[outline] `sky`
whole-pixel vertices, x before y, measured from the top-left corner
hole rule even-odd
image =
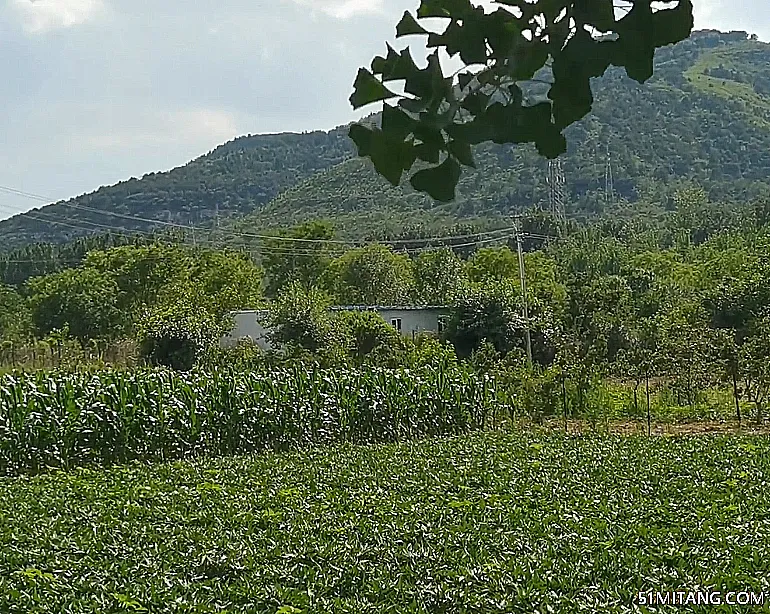
[[[0,177],[0,220],[42,203],[4,190],[8,188],[40,196],[54,201],[79,195],[126,179],[179,166],[242,134],[329,129],[358,118],[347,103],[357,69],[384,52],[386,39],[400,49],[405,43],[394,40],[395,26],[404,10],[417,9],[417,0],[93,0],[0,0]],[[770,41],[770,7],[766,0],[696,0],[696,28],[744,30]]]

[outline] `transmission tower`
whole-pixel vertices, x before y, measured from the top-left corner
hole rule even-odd
[[[613,174],[612,165],[612,160],[609,145],[607,147],[607,154],[605,170],[605,206],[609,209],[614,208],[615,202],[615,195]]]
[[[566,220],[566,208],[568,197],[566,187],[566,182],[561,160],[557,158],[556,160],[550,160],[548,164],[548,172],[547,181],[549,189],[549,204],[550,210],[559,228],[563,230]]]

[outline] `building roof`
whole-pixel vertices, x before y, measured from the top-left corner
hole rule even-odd
[[[330,307],[330,311],[436,311],[449,309],[449,306],[439,305],[427,305],[423,306],[415,305],[347,305],[345,306],[336,306]]]
[[[423,306],[417,305],[343,305],[341,306],[333,306],[328,309],[331,311],[442,311],[450,309],[450,306],[438,305],[427,305]],[[233,316],[251,314],[258,316],[265,316],[269,315],[269,310],[236,310],[229,313]]]

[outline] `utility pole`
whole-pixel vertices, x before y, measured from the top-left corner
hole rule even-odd
[[[520,283],[523,302],[523,310],[525,329],[525,338],[528,364],[532,368],[532,351],[531,344],[530,323],[528,309],[528,301],[525,274],[524,261],[521,238],[520,227],[517,219],[515,227],[515,231],[517,246],[520,277]]]
[[[615,202],[614,181],[612,167],[612,160],[609,143],[607,146],[607,154],[605,170],[605,204],[607,208],[614,208]]]
[[[560,233],[564,234],[566,221],[566,209],[567,197],[566,182],[563,168],[561,160],[557,159],[548,161],[547,182],[549,190],[549,201],[550,211],[559,229]]]

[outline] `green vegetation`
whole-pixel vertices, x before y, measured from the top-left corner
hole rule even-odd
[[[350,102],[355,109],[377,102],[383,102],[380,126],[354,123],[348,133],[357,146],[359,155],[369,157],[377,172],[395,186],[420,162],[410,181],[413,188],[443,203],[454,200],[462,166],[477,168],[471,146],[487,142],[535,145],[539,154],[552,160],[568,150],[563,130],[586,116],[593,108],[592,78],[602,77],[611,66],[623,67],[628,77],[642,84],[652,77],[656,49],[688,39],[694,26],[692,0],[674,0],[663,7],[653,0],[636,0],[622,13],[608,0],[589,3],[571,0],[550,0],[546,2],[500,2],[501,6],[513,4],[516,10],[488,10],[467,0],[440,1],[421,0],[415,17],[407,10],[396,28],[396,37],[420,36],[431,53],[426,68],[416,66],[408,46],[397,52],[388,44],[386,56],[373,58],[370,68],[359,68]],[[445,76],[440,59],[442,51],[461,60],[461,68]],[[391,82],[403,82],[403,94],[392,88]],[[446,29],[433,31],[437,18]]]
[[[761,437],[625,438],[484,434],[371,447],[344,446],[289,453],[152,466],[133,465],[104,471],[82,470],[0,482],[0,610],[9,614],[161,612],[340,614],[396,612],[488,614],[518,612],[632,612],[636,592],[658,588],[770,591],[765,566],[770,553],[769,513],[770,441]]]
[[[498,402],[486,381],[463,371],[399,371],[369,368],[364,371],[311,371],[299,366],[253,372],[214,370],[190,374],[156,371],[111,372],[15,375],[0,377],[0,475],[59,468],[68,469],[82,465],[124,463],[131,460],[158,461],[202,455],[213,456],[341,441],[360,443],[459,433],[482,426],[487,416],[496,411]]]
[[[293,368],[299,363],[322,369],[412,368],[429,365],[468,370],[493,378],[496,389],[520,415],[575,417],[619,415],[653,419],[733,419],[763,423],[770,411],[770,372],[766,358],[770,317],[770,217],[765,199],[746,203],[732,215],[731,226],[723,230],[716,214],[728,210],[699,188],[691,187],[676,192],[672,211],[655,224],[629,223],[570,224],[559,239],[545,239],[537,231],[554,223],[543,215],[527,217],[523,225],[536,231],[526,236],[524,260],[533,366],[526,365],[526,329],[516,256],[509,230],[455,238],[438,249],[431,241],[353,246],[338,238],[333,227],[325,223],[307,223],[264,245],[260,265],[242,251],[205,249],[160,242],[96,249],[80,257],[81,265],[34,278],[0,293],[0,359],[5,368],[83,365],[159,365],[181,370],[235,365],[246,370],[265,364]],[[359,304],[445,304],[446,327],[436,339],[408,339],[394,334],[376,317],[329,310],[332,305]],[[232,325],[227,313],[242,309],[267,310],[274,350],[263,353],[250,345],[226,351],[216,347]],[[610,409],[606,392],[615,381],[625,401],[621,410]]]
[[[217,210],[222,218],[243,214],[267,202],[282,191],[316,172],[337,164],[352,155],[352,146],[341,128],[327,132],[244,136],[227,143],[181,167],[163,173],[151,173],[140,178],[134,178],[63,203],[43,208],[30,216],[20,215],[0,224],[0,241],[5,249],[35,242],[55,242],[101,232],[110,227],[115,231],[183,230],[190,225],[202,225],[212,221]]]
[[[356,81],[355,106],[389,97],[374,77],[402,69],[413,100],[407,114],[386,106],[384,114],[350,130],[360,149],[394,185],[419,157],[411,188],[388,187],[367,162],[354,158],[343,131],[239,138],[182,168],[134,180],[0,224],[0,242],[17,248],[0,255],[0,564],[0,612],[20,613],[245,612],[272,614],[416,612],[628,612],[640,590],[710,589],[768,591],[770,442],[744,433],[750,421],[762,433],[770,410],[770,79],[768,46],[739,33],[702,32],[657,54],[656,74],[642,90],[626,79],[649,80],[653,50],[688,35],[691,3],[653,14],[639,1],[616,23],[610,3],[519,2],[519,12],[484,16],[465,3],[424,0],[418,16],[451,17],[448,32],[428,42],[459,51],[466,65],[493,51],[490,88],[508,87],[507,105],[485,93],[486,84],[462,72],[460,87],[478,90],[461,103],[476,119],[454,127],[440,106],[457,93],[437,78],[435,62],[421,72],[405,56],[381,58]],[[373,312],[332,308],[345,304],[442,305],[442,332],[406,338]],[[739,433],[733,437],[665,438],[598,436],[618,420],[637,431],[658,421],[719,421]],[[564,128],[572,145],[563,160],[568,189],[568,222],[546,212],[545,160],[562,151]],[[263,311],[273,349],[263,351],[250,342],[222,348],[234,309]],[[549,26],[532,34],[530,63],[508,64],[507,37],[495,36],[495,24],[540,21]],[[551,102],[523,102],[546,91],[499,80],[530,81],[553,45]],[[105,226],[108,211],[126,233],[46,245]],[[617,42],[590,39],[583,24],[619,32]],[[399,34],[423,33],[415,19],[405,14]],[[567,431],[591,429],[587,436],[553,435],[554,422]],[[45,216],[62,221],[69,234],[51,230]],[[613,192],[603,163],[612,152]],[[233,223],[210,224],[214,210]],[[563,44],[573,18],[579,33]],[[514,236],[510,215],[521,211]]]

